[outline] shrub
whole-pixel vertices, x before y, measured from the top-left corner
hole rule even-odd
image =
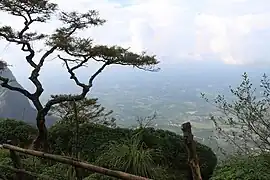
[[[153,128],[145,128],[142,134],[142,140],[147,148],[152,149],[151,153],[155,164],[169,169],[171,175],[174,175],[169,179],[185,178],[186,179],[190,178],[189,169],[187,162],[187,155],[183,139],[182,137],[170,131],[156,130]],[[131,138],[139,130],[135,130],[120,128],[109,128],[101,125],[93,124],[82,124],[79,129],[80,134],[79,137],[79,148],[81,157],[88,162],[94,162],[108,149],[108,145],[113,141],[120,144],[124,144],[126,140]],[[75,142],[74,136],[75,128],[65,125],[58,126],[56,125],[49,129],[49,139],[53,152],[57,154],[66,153],[72,154],[71,153],[74,148]],[[212,174],[217,162],[217,158],[210,148],[199,143],[197,143],[197,150],[202,170],[202,175],[204,179],[208,179]]]
[[[12,161],[10,157],[9,151],[4,149],[0,149],[0,178],[4,178],[3,177],[10,179],[13,178],[13,172],[6,168],[4,167],[8,166],[12,166]]]
[[[256,156],[252,156],[236,157],[225,162],[221,166],[217,167],[215,171],[211,180],[256,180],[254,179],[263,180],[268,180],[270,179],[270,175],[269,171],[270,167],[270,154],[261,154],[263,155]]]
[[[28,146],[32,142],[33,138],[37,133],[37,129],[29,124],[26,123],[26,122],[14,120],[15,119],[0,119],[0,143],[7,143],[7,140],[12,140],[14,144],[14,145],[18,145],[22,147],[24,146]]]
[[[141,136],[134,136],[126,141],[121,143],[113,142],[108,146],[107,150],[104,151],[102,155],[98,157],[96,162],[101,166],[106,167],[111,169],[115,169],[133,174],[153,179],[167,179],[167,173],[165,168],[162,168],[155,164],[154,160],[152,155],[154,154],[152,149],[145,147],[145,143],[141,141]]]
[[[41,171],[41,176],[48,176],[55,179],[60,180],[68,180],[75,179],[72,173],[72,166],[67,165],[65,164],[57,163],[49,167],[44,168],[42,172]],[[42,178],[39,179],[42,180]]]

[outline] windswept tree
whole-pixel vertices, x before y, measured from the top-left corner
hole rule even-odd
[[[270,151],[270,80],[265,74],[261,81],[260,89],[256,89],[248,77],[247,73],[243,73],[243,82],[236,88],[231,88],[231,92],[233,97],[231,101],[223,95],[218,95],[213,101],[208,99],[203,93],[203,97],[206,101],[211,103],[216,106],[219,113],[219,115],[211,115],[211,120],[213,121],[217,131],[218,138],[222,139],[230,144],[232,148],[230,153],[245,154],[264,153]],[[229,152],[225,152],[226,154]]]
[[[149,56],[144,52],[141,54],[136,54],[131,52],[127,49],[117,46],[95,45],[92,38],[83,38],[75,35],[77,32],[85,30],[93,26],[99,26],[104,24],[106,21],[100,18],[97,11],[93,10],[84,13],[74,12],[66,12],[59,10],[57,4],[51,2],[47,0],[0,0],[0,10],[14,16],[22,18],[23,29],[16,29],[15,27],[5,26],[0,27],[0,36],[1,40],[16,44],[20,47],[22,52],[26,53],[25,57],[25,61],[33,68],[29,78],[35,87],[35,92],[32,93],[24,89],[12,86],[9,79],[2,77],[0,79],[2,81],[1,86],[10,90],[19,92],[26,96],[33,104],[37,110],[37,114],[36,119],[39,132],[37,137],[33,143],[34,149],[43,148],[45,152],[48,146],[47,137],[47,130],[45,124],[45,118],[52,106],[67,101],[75,101],[83,99],[87,94],[92,86],[95,79],[106,67],[113,64],[124,65],[129,65],[143,70],[156,71],[155,65],[159,64],[154,56]],[[74,81],[75,84],[81,88],[81,93],[69,96],[63,95],[55,95],[44,104],[41,103],[40,98],[44,90],[42,83],[39,79],[40,72],[45,62],[53,53],[58,53],[57,58],[63,62],[67,71],[70,75],[70,79]],[[76,75],[75,71],[84,66],[90,61],[96,61],[104,64],[98,70],[89,77],[88,82],[82,82]],[[32,24],[47,23],[55,16],[62,22],[62,26],[55,29],[52,34],[47,34],[31,31]],[[41,56],[35,56],[40,52],[30,44],[37,41],[42,41],[47,49]]]
[[[113,111],[112,110],[108,111],[106,111],[105,107],[101,106],[98,102],[98,98],[88,98],[86,97],[81,100],[75,101],[77,102],[70,101],[66,101],[58,104],[52,107],[50,113],[62,119],[57,123],[61,123],[70,124],[74,123],[74,119],[78,120],[77,124],[90,123],[96,123],[108,125],[114,125],[115,121],[115,118],[111,117],[111,115]],[[78,117],[75,117],[74,106],[74,102],[76,106],[76,116]]]

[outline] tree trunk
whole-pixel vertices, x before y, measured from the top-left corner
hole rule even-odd
[[[199,163],[198,157],[196,151],[196,144],[194,140],[193,139],[193,135],[191,130],[191,126],[190,122],[188,122],[183,124],[182,123],[182,128],[185,144],[187,150],[188,156],[188,163],[190,167],[192,174],[193,180],[202,180]]]
[[[37,150],[41,150],[45,152],[48,152],[48,140],[47,135],[48,137],[47,129],[45,123],[45,115],[43,115],[43,114],[39,112],[37,116],[37,126],[39,133],[38,131],[38,135],[37,137],[33,142],[33,149]]]

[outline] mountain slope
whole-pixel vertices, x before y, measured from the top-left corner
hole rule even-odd
[[[35,124],[36,120],[36,115],[37,111],[32,107],[29,101],[25,96],[18,92],[12,91],[9,90],[0,86],[0,118],[10,118],[24,121],[28,123]],[[16,79],[10,69],[6,68],[5,70],[2,70],[0,75],[3,77],[8,78],[11,80],[10,85],[21,88],[23,88],[16,80]],[[49,126],[53,124],[54,123],[56,119],[52,116],[48,116],[46,124]]]

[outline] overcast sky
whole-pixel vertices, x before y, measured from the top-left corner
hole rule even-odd
[[[270,64],[270,42],[270,0],[79,0],[73,1],[59,0],[55,0],[63,10],[77,10],[83,12],[92,9],[100,10],[100,16],[108,21],[104,26],[86,32],[98,43],[113,44],[117,44],[128,47],[137,52],[145,50],[151,54],[156,54],[164,63],[176,63],[177,61],[194,60],[206,61],[210,57],[217,61],[233,64]],[[12,70],[15,75],[20,78],[27,77],[29,70],[17,46],[8,45],[5,41],[0,40],[0,56],[13,65]],[[0,25],[8,24],[19,28],[24,24],[20,19],[15,19],[8,15],[0,13]],[[50,22],[50,24],[34,26],[35,29],[45,31],[51,31],[57,27],[57,22]],[[58,71],[60,66],[56,66],[54,61],[50,61],[46,63],[47,72]],[[43,46],[35,45],[39,48]]]

